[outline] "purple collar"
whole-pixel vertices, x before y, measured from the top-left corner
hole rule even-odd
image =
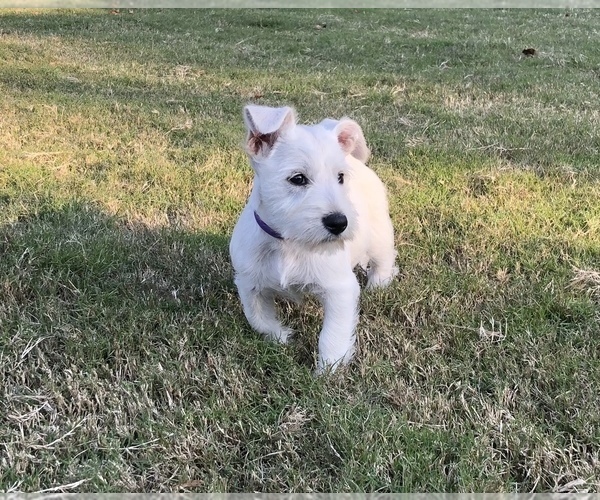
[[[254,216],[256,221],[260,227],[262,229],[268,234],[273,237],[282,240],[284,239],[282,235],[273,229],[264,222],[257,213],[258,212],[254,211]]]

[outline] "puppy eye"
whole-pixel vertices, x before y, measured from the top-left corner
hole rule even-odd
[[[290,183],[291,183],[298,186],[303,186],[307,184],[308,184],[308,180],[304,174],[297,174],[288,179]]]
[[[339,184],[343,184],[344,182],[344,173],[340,172],[339,174],[338,172],[338,182]]]

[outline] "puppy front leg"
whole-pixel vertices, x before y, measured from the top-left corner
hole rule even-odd
[[[293,332],[291,329],[283,326],[277,317],[275,306],[274,293],[269,290],[258,290],[251,286],[247,286],[242,279],[236,279],[236,284],[245,315],[251,326],[257,331],[272,340],[276,340],[282,343],[286,343],[289,337]]]
[[[329,368],[333,371],[339,366],[348,363],[352,358],[355,348],[355,330],[358,320],[358,307],[360,290],[359,285],[353,273],[352,278],[345,281],[344,286],[326,290],[321,296],[324,309],[324,323],[319,339],[319,352],[316,373],[320,374]]]

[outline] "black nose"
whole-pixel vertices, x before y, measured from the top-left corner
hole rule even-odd
[[[348,223],[347,218],[344,214],[338,213],[333,213],[326,216],[322,219],[323,224],[328,231],[334,235],[338,235],[342,233],[346,228]]]

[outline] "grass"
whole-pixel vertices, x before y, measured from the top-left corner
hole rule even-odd
[[[600,362],[599,357],[600,187],[598,11],[570,10],[125,10],[5,10],[0,12],[0,421],[0,491],[155,492],[422,492],[597,492],[600,488]],[[233,284],[227,250],[228,238],[250,188],[251,172],[240,146],[243,136],[241,106],[249,102],[295,105],[304,123],[347,114],[360,122],[373,152],[371,164],[388,186],[399,252],[400,278],[388,290],[362,294],[357,360],[337,375],[314,379],[311,374],[322,313],[313,299],[302,309],[284,307],[283,314],[299,334],[289,347],[265,342],[246,325]],[[538,50],[533,58],[520,54],[528,46]]]

